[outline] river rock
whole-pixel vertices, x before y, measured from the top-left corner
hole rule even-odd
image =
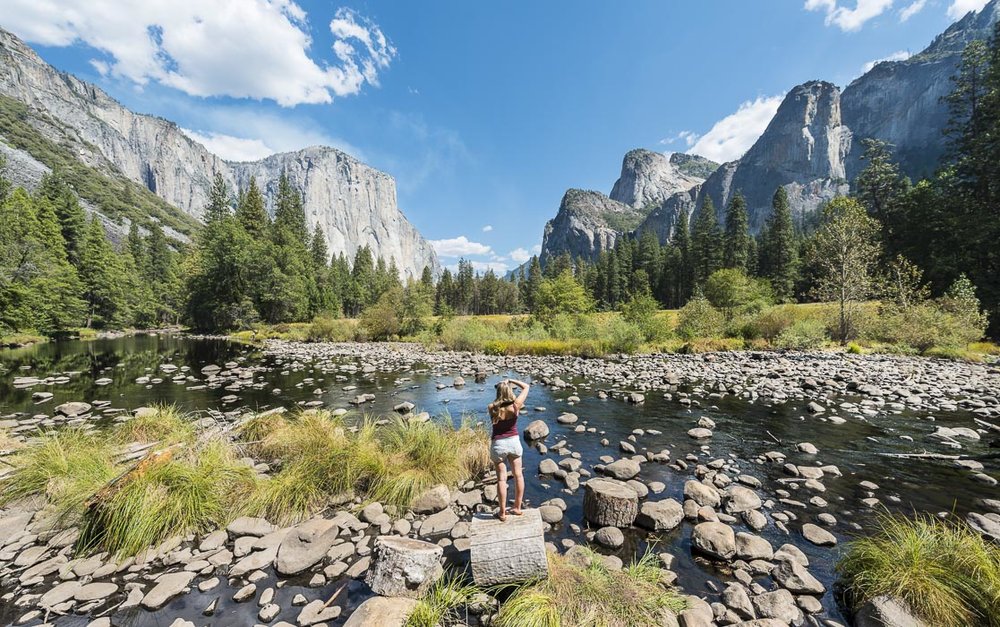
[[[860,607],[854,618],[854,627],[931,627],[912,614],[907,606],[900,600],[887,596],[878,596]]]
[[[735,539],[736,547],[736,557],[750,561],[757,559],[770,560],[774,557],[773,547],[766,539],[756,535],[744,532],[736,533]]]
[[[695,501],[698,505],[715,508],[721,504],[721,497],[719,493],[715,488],[694,480],[688,480],[684,485],[684,494],[685,498]]]
[[[687,432],[688,436],[694,439],[707,439],[713,437],[713,432],[709,429],[701,427],[697,427],[691,429]]]
[[[310,568],[322,560],[328,551],[337,540],[340,529],[330,519],[316,518],[301,524],[289,531],[282,540],[278,548],[274,562],[275,568],[280,574],[288,576],[298,574]]]
[[[528,424],[524,429],[524,437],[528,440],[537,440],[542,439],[548,436],[550,432],[548,425],[543,420],[537,419]]]
[[[443,553],[443,548],[437,545],[414,539],[391,536],[381,536],[376,539],[371,562],[365,581],[375,593],[383,596],[420,598],[444,573],[440,563]]]
[[[436,513],[446,508],[451,500],[451,495],[447,486],[439,484],[427,490],[417,497],[411,508],[416,514],[425,514]]]
[[[804,620],[804,616],[796,604],[793,594],[784,588],[779,590],[758,595],[752,598],[752,603],[758,618],[769,618],[779,620],[789,624],[799,624]]]
[[[398,598],[372,597],[364,602],[353,612],[344,625],[344,627],[403,627],[409,614],[413,611],[419,601],[409,598]]]
[[[594,538],[597,543],[608,548],[616,549],[621,547],[624,543],[624,535],[618,527],[603,527],[596,532]]]
[[[779,585],[795,594],[822,595],[826,590],[824,585],[820,582],[803,566],[796,561],[782,560],[772,569],[770,575]]]
[[[195,577],[196,573],[183,571],[181,572],[167,573],[159,577],[156,581],[156,585],[142,598],[141,605],[147,609],[152,610],[158,609],[164,605],[171,599],[185,591],[187,587]]]
[[[724,511],[729,514],[733,515],[752,510],[758,509],[762,506],[762,502],[759,496],[751,489],[736,485],[733,485],[726,490],[725,495]]]
[[[677,527],[684,517],[682,505],[673,499],[666,499],[661,501],[646,501],[642,505],[635,521],[635,525],[654,531],[668,531]]]
[[[420,531],[420,535],[426,537],[448,534],[459,521],[459,518],[452,508],[448,507],[428,517],[421,523]]]
[[[325,607],[322,600],[316,599],[303,607],[296,620],[300,627],[304,627],[334,620],[340,616],[341,612],[341,607],[334,605]]]
[[[60,414],[69,418],[76,417],[87,413],[91,410],[92,406],[85,402],[69,402],[58,405],[55,409],[56,413]]]
[[[641,469],[639,463],[631,459],[619,459],[612,463],[605,466],[604,473],[616,479],[623,481],[630,479],[638,475]]]
[[[241,517],[234,520],[227,526],[227,530],[231,537],[247,536],[262,537],[275,531],[276,527],[266,520],[262,518],[246,517]]]
[[[737,583],[730,583],[722,592],[722,601],[727,607],[735,612],[742,620],[751,620],[757,617],[749,596],[743,586]]]
[[[802,535],[810,542],[819,546],[834,546],[838,543],[836,537],[828,531],[812,523],[805,523],[802,528]]]
[[[634,522],[638,513],[638,495],[631,487],[620,481],[601,478],[595,478],[586,482],[583,507],[585,518],[592,523],[601,527],[607,526],[626,527]]]
[[[736,553],[736,541],[733,529],[728,525],[718,522],[704,522],[696,525],[692,533],[692,546],[702,552],[712,557],[724,560],[730,560]]]
[[[575,424],[578,420],[578,416],[572,413],[564,413],[557,417],[557,422],[568,425],[571,424]]]

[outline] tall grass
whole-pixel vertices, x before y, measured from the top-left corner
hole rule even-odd
[[[1000,625],[1000,547],[990,544],[961,521],[947,522],[928,516],[902,517],[885,515],[880,521],[874,534],[854,540],[836,568],[843,577],[845,588],[856,607],[878,596],[885,595],[901,600],[918,616],[929,624],[942,627],[964,627],[975,625],[994,627]]]
[[[141,464],[95,494],[84,515],[77,547],[80,551],[101,550],[122,556],[131,555],[174,536],[220,528],[232,519],[255,487],[255,474],[252,469],[240,462],[232,445],[222,440],[213,440],[195,447],[179,447],[146,465]]]
[[[335,417],[325,411],[308,411],[285,417],[268,418],[266,424],[248,422],[242,437],[254,437],[249,448],[279,465],[279,471],[270,479],[262,482],[258,491],[248,499],[248,511],[276,522],[294,522],[320,509],[331,497],[351,491],[366,499],[406,508],[421,493],[437,484],[454,485],[477,475],[489,465],[487,439],[483,430],[466,423],[455,428],[447,416],[439,422],[416,423],[398,419],[381,427],[371,418],[362,419],[355,429],[348,428],[342,415]]]
[[[598,557],[587,550],[581,561],[549,553],[549,577],[544,580],[528,583],[518,587],[501,607],[495,624],[501,627],[617,627],[662,625],[664,612],[677,614],[685,608],[686,601],[674,590],[661,584],[661,572],[652,553],[646,553],[635,563],[619,571],[609,570]]]
[[[73,522],[83,511],[86,500],[97,490],[120,472],[120,468],[113,463],[109,443],[99,436],[77,428],[69,428],[40,435],[40,443],[22,449],[8,459],[15,470],[11,475],[0,481],[0,507],[31,496],[41,496],[54,506],[59,522]]]
[[[472,603],[475,596],[482,592],[479,588],[467,582],[463,576],[455,573],[448,573],[436,582],[418,602],[405,621],[405,627],[436,627],[440,625],[465,624],[463,618],[460,614],[460,609]]]
[[[190,415],[183,414],[175,405],[161,405],[154,408],[154,411],[142,414],[116,426],[112,434],[112,438],[116,443],[127,444],[132,442],[149,443],[155,442],[170,443],[190,443],[194,441],[196,436],[196,428],[194,420]]]

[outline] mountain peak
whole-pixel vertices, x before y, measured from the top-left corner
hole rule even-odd
[[[620,177],[615,183],[609,198],[633,207],[650,210],[675,193],[687,190],[704,180],[681,170],[672,160],[662,153],[639,148],[628,151],[623,159]]]

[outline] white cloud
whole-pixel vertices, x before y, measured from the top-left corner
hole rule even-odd
[[[532,255],[526,248],[520,247],[510,251],[509,255],[510,259],[516,263],[521,264],[529,260]]]
[[[866,73],[875,67],[875,65],[884,61],[900,61],[908,59],[912,54],[908,51],[896,51],[885,57],[865,63],[862,69],[862,73]]]
[[[491,269],[498,275],[503,275],[507,273],[509,269],[507,264],[500,262],[496,262],[470,261],[469,263],[474,271],[478,273],[484,273]],[[456,263],[445,266],[452,272],[457,273],[458,271],[458,264]]]
[[[199,120],[203,126],[197,129],[180,129],[187,135],[224,159],[235,161],[257,160],[276,153],[294,151],[310,146],[321,145],[335,147],[361,160],[365,159],[363,152],[358,148],[345,141],[330,135],[308,118],[289,117],[237,107],[182,106],[186,118]]]
[[[715,123],[712,128],[695,142],[687,152],[699,155],[720,163],[731,161],[741,157],[761,135],[774,115],[783,99],[783,95],[767,97],[759,97],[755,100],[742,103],[736,112]]]
[[[491,225],[486,225],[482,227],[482,231],[485,232],[490,232],[493,230],[493,226]]]
[[[857,31],[868,21],[880,15],[892,6],[893,0],[856,0],[855,8],[851,9],[839,5],[837,0],[805,0],[804,9],[814,11],[822,11],[826,12],[825,25],[834,25],[846,32]]]
[[[899,14],[899,18],[901,22],[905,22],[924,9],[927,0],[914,0],[913,2],[902,9]]]
[[[679,141],[683,141],[685,145],[689,148],[695,144],[700,137],[700,135],[688,130],[683,130],[673,136],[661,139],[659,143],[663,145],[671,145]]]
[[[462,235],[455,238],[436,240],[431,240],[430,242],[437,254],[443,257],[465,257],[471,255],[487,255],[492,253],[492,249],[490,246],[469,240],[466,236]]]
[[[953,20],[957,20],[963,17],[970,11],[980,11],[990,0],[953,0],[947,11],[948,16]]]
[[[28,41],[49,46],[70,46],[81,42],[101,52],[105,58],[91,62],[102,75],[127,79],[139,86],[155,81],[198,97],[227,96],[238,98],[270,99],[285,107],[305,103],[329,103],[336,97],[358,94],[366,83],[377,87],[379,72],[388,67],[396,52],[377,24],[345,8],[338,9],[328,27],[335,38],[331,60],[317,59],[310,51],[312,42],[305,12],[292,0],[145,0],[141,2],[116,2],[112,0],[3,0],[4,26]]]

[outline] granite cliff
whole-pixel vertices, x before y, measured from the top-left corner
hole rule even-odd
[[[369,245],[377,256],[394,259],[403,275],[418,276],[426,265],[438,269],[438,261],[431,246],[397,208],[394,178],[330,147],[312,147],[290,153],[277,154],[256,162],[238,163],[225,161],[183,133],[178,125],[162,118],[132,112],[97,87],[51,67],[17,37],[0,28],[0,95],[26,105],[33,126],[59,145],[71,147],[77,159],[96,170],[140,184],[180,212],[197,219],[201,217],[213,175],[219,171],[233,188],[247,183],[250,175],[256,176],[271,209],[278,178],[284,169],[304,195],[304,207],[311,226],[320,225],[324,230],[331,253],[343,252],[351,258],[360,246]],[[16,152],[19,162],[34,157],[30,149]],[[11,130],[0,125],[0,140]]]

